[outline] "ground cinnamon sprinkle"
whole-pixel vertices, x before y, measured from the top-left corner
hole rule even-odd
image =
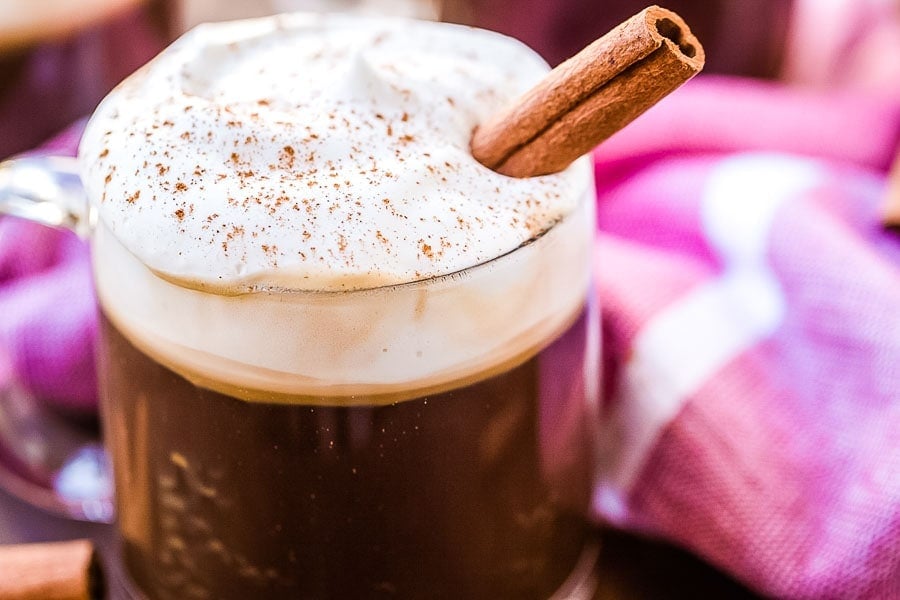
[[[433,72],[406,86],[403,80],[411,75],[405,63],[366,58],[364,86],[354,79],[343,82],[350,96],[292,87],[299,66],[286,63],[277,85],[278,99],[250,96],[229,78],[219,80],[216,73],[194,72],[190,99],[175,89],[149,109],[157,116],[142,121],[133,108],[118,120],[142,124],[99,143],[101,169],[113,166],[108,156],[115,154],[129,133],[136,133],[135,156],[151,159],[143,170],[142,195],[133,188],[115,191],[121,206],[134,204],[180,223],[167,222],[173,232],[184,232],[184,239],[219,254],[225,278],[271,268],[275,258],[287,265],[305,255],[311,261],[334,260],[336,271],[399,269],[405,279],[415,271],[424,276],[478,260],[490,253],[514,248],[549,220],[530,195],[548,203],[552,189],[544,183],[529,184],[527,195],[492,177],[470,159],[468,141],[477,116],[486,112],[482,104],[502,105],[510,85],[521,86],[540,72],[540,61],[525,53],[510,75],[494,76],[511,67],[494,67],[483,52],[471,50],[466,60],[480,60],[487,66],[448,63],[449,83]],[[321,57],[339,67],[354,59],[355,50],[345,48],[339,60],[329,48]],[[555,211],[571,211],[570,175],[562,178],[567,199]],[[238,240],[230,229],[232,222],[248,223],[247,236]],[[180,64],[170,77],[176,81],[191,69]],[[194,201],[203,218],[194,219],[188,207]],[[267,64],[264,79],[283,67]],[[214,256],[196,254],[191,260],[216,260]],[[112,170],[110,188],[122,185]]]

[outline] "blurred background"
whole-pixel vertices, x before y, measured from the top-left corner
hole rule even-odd
[[[3,0],[0,4],[0,158],[32,147],[90,111],[105,93],[182,32],[200,22],[254,16],[296,10],[366,11],[406,15],[486,27],[519,38],[543,55],[552,65],[560,62],[648,4],[640,0],[72,0]],[[662,4],[682,15],[708,50],[706,71],[786,81],[812,87],[862,87],[886,94],[898,94],[900,72],[900,0],[670,0]]]

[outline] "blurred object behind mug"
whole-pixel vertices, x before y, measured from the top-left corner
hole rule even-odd
[[[834,0],[824,3],[817,0],[794,0],[783,78],[792,83],[818,89],[855,89],[893,99],[900,99],[900,0]]]
[[[646,0],[443,0],[441,15],[442,20],[492,29],[520,39],[540,53],[551,64],[558,64],[625,19],[653,2]],[[657,3],[683,16],[706,50],[705,72],[724,73],[769,78],[777,76],[781,65],[784,38],[793,0],[665,0]]]
[[[32,148],[76,120],[91,113],[103,96],[122,79],[151,58],[174,38],[178,21],[177,0],[42,0],[3,0],[0,10],[0,158]]]
[[[322,12],[351,12],[402,16],[423,19],[436,20],[440,13],[441,0],[183,0],[183,22],[187,29],[201,22],[228,20],[269,15],[278,13],[299,11]]]

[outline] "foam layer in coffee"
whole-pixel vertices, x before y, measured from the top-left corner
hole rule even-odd
[[[530,50],[506,37],[460,26],[399,20],[291,15],[202,27],[190,33],[111,93],[90,121],[81,148],[85,184],[99,217],[94,247],[98,291],[105,311],[123,332],[151,356],[204,385],[253,399],[285,399],[291,395],[322,396],[378,395],[390,400],[417,391],[443,388],[482,372],[487,374],[526,358],[569,324],[579,310],[587,286],[592,220],[591,165],[581,160],[559,175],[515,180],[487,170],[469,154],[470,133],[477,124],[539,79],[548,67]]]

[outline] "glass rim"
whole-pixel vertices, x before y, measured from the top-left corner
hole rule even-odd
[[[583,156],[570,166],[581,163],[585,169],[583,184],[577,193],[578,199],[569,212],[555,219],[545,228],[517,245],[498,254],[452,271],[399,282],[341,288],[321,289],[259,284],[241,282],[231,285],[176,276],[151,268],[121,242],[115,232],[103,222],[92,202],[89,202],[92,225],[89,237],[93,238],[100,227],[104,227],[112,238],[144,268],[157,278],[171,285],[205,294],[230,297],[242,297],[258,295],[313,297],[360,295],[375,293],[389,293],[435,285],[454,280],[459,280],[475,272],[490,268],[534,244],[574,218],[579,218],[586,204],[596,202],[593,172],[587,163],[587,156]]]
[[[502,253],[471,265],[460,268],[453,271],[401,282],[341,289],[327,289],[295,288],[272,285],[220,285],[203,282],[187,285],[185,279],[170,276],[152,269],[146,265],[128,249],[123,247],[123,251],[127,252],[155,277],[177,287],[206,294],[231,297],[240,297],[258,295],[273,295],[322,297],[383,292],[403,291],[412,288],[436,285],[449,281],[461,279],[476,271],[488,268],[538,241],[570,218],[575,211],[557,220],[544,230],[521,243],[517,246]]]
[[[442,283],[461,279],[474,272],[489,268],[539,241],[564,223],[576,218],[586,202],[593,201],[593,195],[588,193],[592,188],[588,181],[573,210],[552,222],[548,227],[512,248],[494,256],[450,272],[432,275],[408,281],[342,289],[328,289],[296,288],[273,285],[236,285],[232,286],[203,282],[187,285],[185,279],[170,276],[149,268],[136,255],[131,255],[155,276],[174,286],[212,295],[235,297],[259,295],[270,295],[320,297],[357,295],[398,292],[421,287],[438,285]],[[123,251],[131,252],[123,246]],[[110,231],[111,236],[115,237],[114,233]]]

